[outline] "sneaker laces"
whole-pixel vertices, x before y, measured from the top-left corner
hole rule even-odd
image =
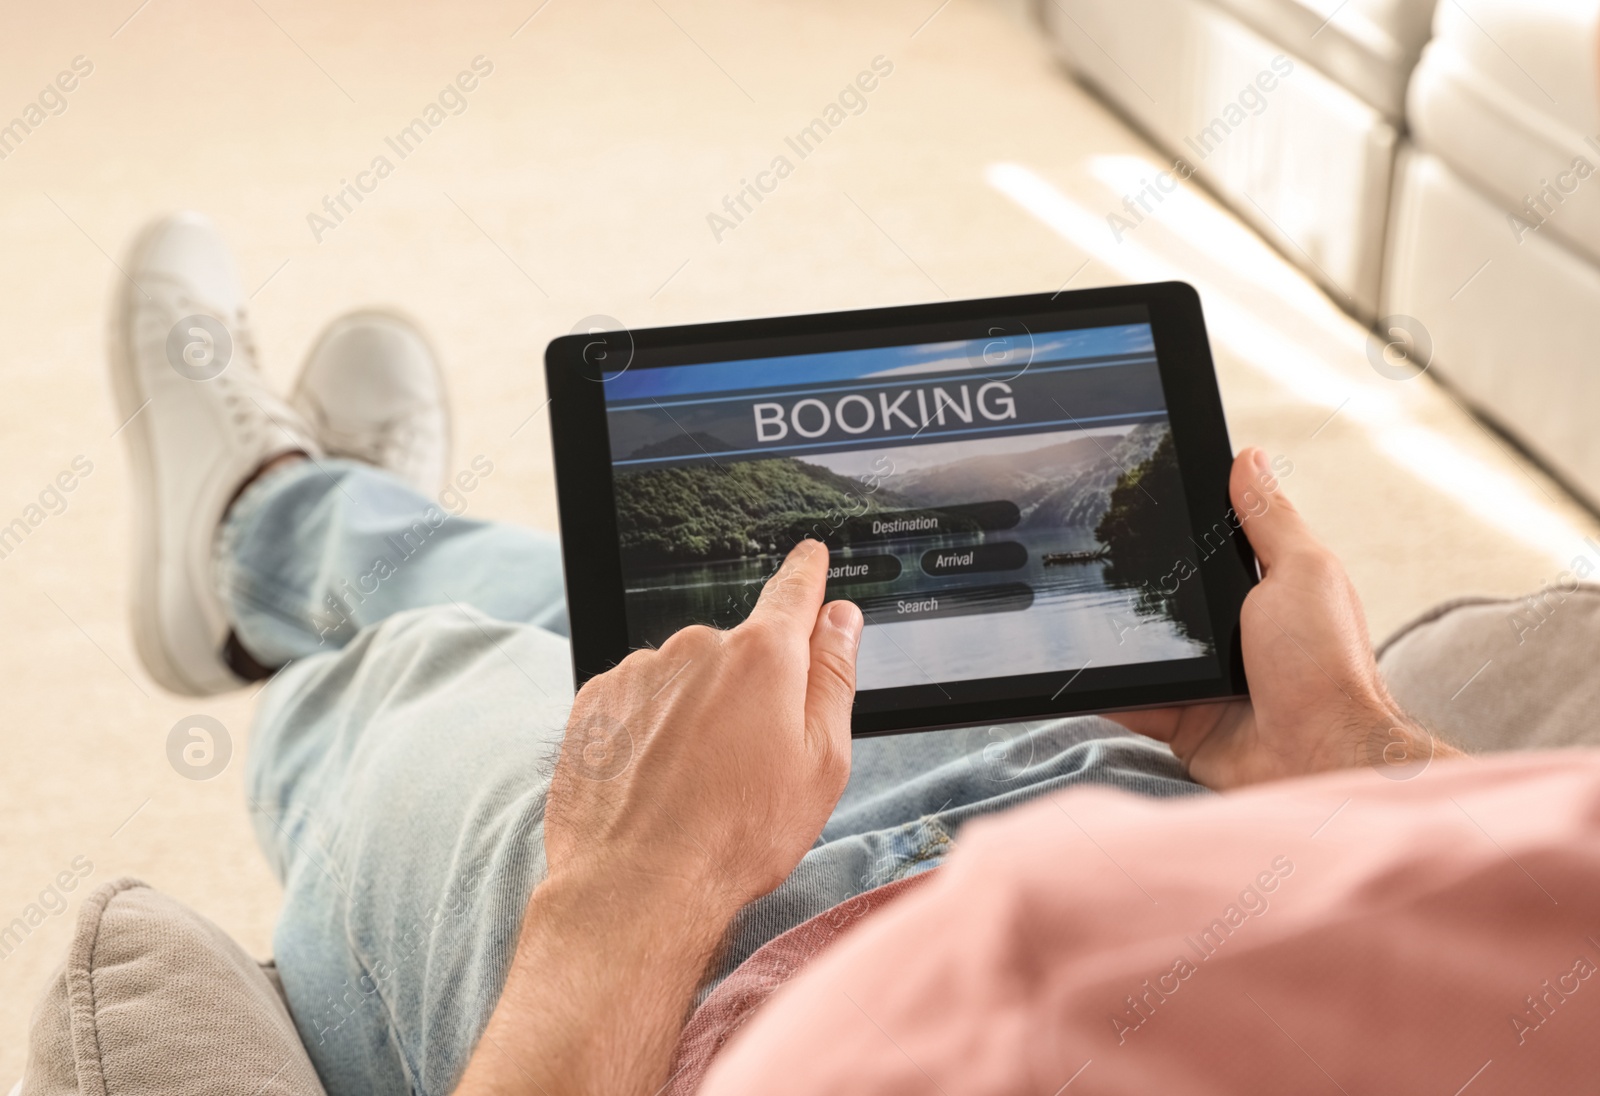
[[[419,406],[399,413],[359,433],[334,431],[324,423],[319,433],[330,451],[361,462],[388,469],[414,482],[426,482],[435,471],[430,465],[429,455],[438,450],[443,440],[434,408]]]
[[[246,307],[240,304],[230,317],[228,311],[196,296],[184,283],[158,278],[161,307],[139,309],[137,320],[137,353],[167,363],[168,339],[173,324],[185,317],[203,315],[216,319],[228,332],[231,342],[230,357],[221,372],[207,380],[189,380],[174,372],[175,377],[185,382],[215,386],[217,397],[237,434],[248,449],[275,432],[293,445],[305,445],[306,438],[295,430],[296,413],[267,386],[258,369],[258,350]],[[147,293],[154,304],[155,293]]]

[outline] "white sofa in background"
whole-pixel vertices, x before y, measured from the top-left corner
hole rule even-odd
[[[1036,0],[1036,16],[1064,62],[1172,156],[1187,159],[1202,180],[1353,313],[1369,321],[1378,313],[1391,182],[1407,79],[1426,39],[1434,0]]]
[[[1434,32],[1410,87],[1408,114],[1414,146],[1404,151],[1397,178],[1385,281],[1384,311],[1418,318],[1431,336],[1435,372],[1594,506],[1600,507],[1600,368],[1600,175],[1600,0],[1469,0],[1465,9],[1453,1],[1439,5]]]

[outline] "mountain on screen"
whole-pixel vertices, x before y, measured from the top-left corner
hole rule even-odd
[[[1123,436],[1084,436],[1056,445],[1020,453],[977,456],[897,476],[890,481],[895,491],[921,505],[928,506],[1006,498],[1017,503],[1023,514],[1022,528],[1079,529],[1091,534],[1110,504],[1111,494],[1121,476],[1150,457],[1168,431],[1166,423],[1139,424]]]
[[[640,447],[628,455],[628,459],[644,459],[683,456],[692,456],[729,451],[732,447],[724,441],[704,432],[682,432],[664,440]]]

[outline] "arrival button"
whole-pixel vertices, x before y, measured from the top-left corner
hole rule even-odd
[[[828,580],[829,585],[886,582],[898,578],[902,569],[901,563],[895,555],[857,555],[830,558]]]
[[[1023,611],[1032,607],[1034,595],[1030,587],[1020,583],[919,592],[896,595],[879,595],[853,599],[861,609],[867,624],[881,624],[920,619]]]
[[[1015,570],[1024,566],[1028,558],[1026,546],[1015,542],[998,542],[926,551],[921,558],[922,571],[931,576],[939,576]]]

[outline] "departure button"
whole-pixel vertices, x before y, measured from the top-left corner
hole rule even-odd
[[[887,582],[898,578],[902,569],[899,559],[895,555],[875,554],[871,555],[835,556],[829,560],[828,581],[829,585]]]

